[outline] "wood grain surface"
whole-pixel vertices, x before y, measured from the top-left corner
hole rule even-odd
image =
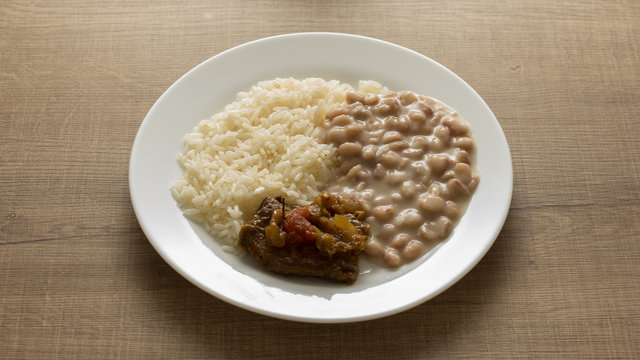
[[[355,1],[97,1],[93,0],[29,1],[0,1],[0,359],[172,358],[251,359],[577,358],[640,358],[640,117],[640,2],[636,1]],[[153,103],[183,73],[214,54],[247,41],[271,35],[302,31],[330,31],[360,34],[394,42],[431,57],[460,75],[485,99],[501,123],[510,145],[514,170],[513,200],[507,221],[493,248],[467,276],[437,298],[401,314],[373,321],[336,325],[316,325],[277,320],[236,308],[201,291],[170,268],[151,247],[140,228],[131,207],[127,184],[129,154],[138,126]]]

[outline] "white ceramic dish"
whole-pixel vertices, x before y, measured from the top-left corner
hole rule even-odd
[[[507,216],[512,192],[512,166],[508,145],[498,122],[487,105],[475,91],[455,74],[433,60],[403,47],[376,39],[337,33],[301,33],[277,36],[246,43],[216,55],[191,70],[174,83],[155,103],[140,126],[131,153],[129,179],[132,204],[141,227],[155,249],[180,274],[205,291],[227,302],[248,310],[283,319],[310,322],[345,322],[366,320],[397,313],[429,300],[455,283],[477,264],[494,242]],[[182,150],[184,136],[201,120],[209,118],[234,99],[237,92],[246,90],[260,80],[269,80],[278,77],[320,77],[348,82],[357,87],[358,80],[376,80],[392,90],[410,90],[439,99],[457,110],[472,126],[477,144],[477,165],[482,178],[466,212],[450,238],[424,257],[395,271],[373,267],[364,259],[360,261],[363,272],[354,285],[349,286],[316,279],[300,279],[267,273],[249,257],[242,258],[224,252],[213,238],[183,217],[169,190],[170,184],[182,174],[175,156]]]

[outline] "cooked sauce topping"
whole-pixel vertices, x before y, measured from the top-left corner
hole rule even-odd
[[[366,244],[365,252],[392,267],[396,267],[415,259],[449,236],[455,223],[465,211],[469,199],[480,180],[472,165],[474,142],[469,124],[454,110],[439,101],[410,92],[390,92],[379,95],[351,92],[347,94],[347,105],[330,111],[327,115],[324,131],[325,141],[337,147],[340,163],[340,177],[328,188],[329,192],[342,194],[361,203],[367,216],[366,220],[371,226],[371,235]]]
[[[254,217],[241,228],[239,244],[268,269],[277,273],[322,277],[352,284],[358,275],[358,259],[365,246],[365,242],[369,233],[370,225],[364,221],[365,213],[359,202],[326,193],[322,193],[309,206],[297,207],[285,206],[284,199],[269,197],[265,198]]]

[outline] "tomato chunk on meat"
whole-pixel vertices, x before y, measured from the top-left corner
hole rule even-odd
[[[283,229],[287,234],[287,242],[294,244],[309,244],[314,243],[318,232],[317,228],[306,219],[311,215],[309,209],[305,207],[300,207],[288,212],[283,225]]]

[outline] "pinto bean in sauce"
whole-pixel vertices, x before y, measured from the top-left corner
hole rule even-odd
[[[389,92],[377,95],[351,92],[346,95],[348,105],[331,111],[324,126],[325,141],[338,147],[341,175],[334,184],[329,184],[328,191],[352,197],[362,203],[371,225],[371,230],[365,251],[370,256],[384,262],[391,267],[397,267],[416,259],[450,235],[457,220],[462,216],[470,198],[480,179],[472,161],[475,145],[470,125],[454,110],[441,102],[412,92]]]

